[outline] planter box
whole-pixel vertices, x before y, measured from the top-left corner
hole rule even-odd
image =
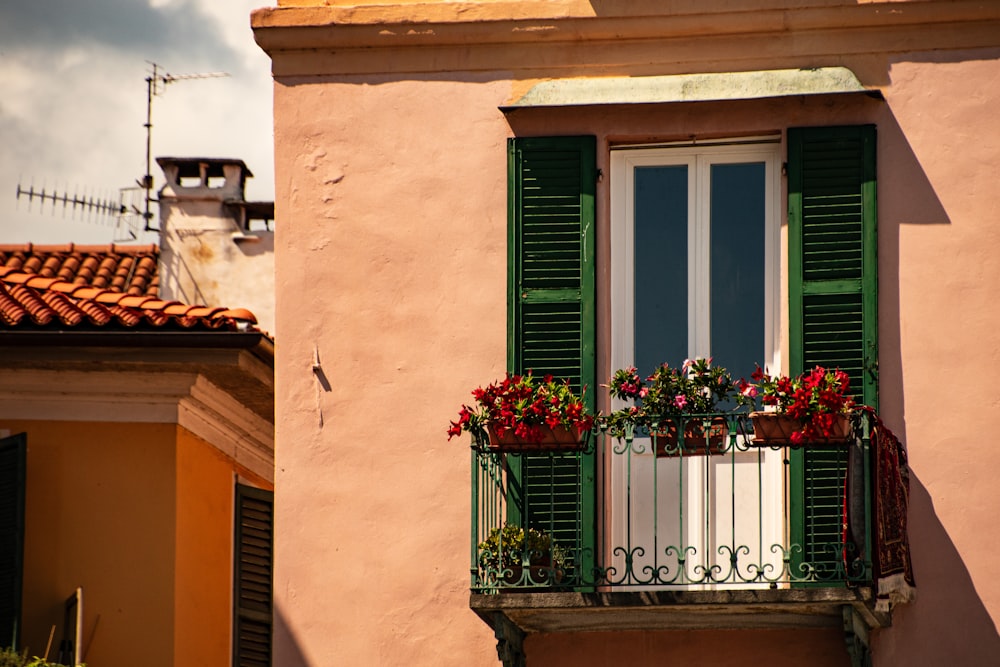
[[[707,437],[704,428],[705,420],[695,418],[685,421],[683,445],[680,441],[677,423],[673,420],[666,420],[659,431],[652,433],[657,457],[700,456],[726,453],[728,432],[727,420],[723,417],[714,417],[710,420]]]
[[[563,426],[552,428],[545,426],[541,426],[543,438],[538,441],[527,441],[517,437],[512,430],[507,430],[501,437],[493,426],[488,426],[489,442],[489,451],[508,453],[568,452],[580,451],[585,449],[589,433],[567,428]]]
[[[805,426],[805,420],[792,418],[785,414],[770,412],[752,412],[750,416],[753,424],[754,436],[751,444],[757,446],[783,446],[792,444],[791,435]],[[827,438],[811,439],[801,444],[807,445],[818,445],[841,444],[851,439],[852,433],[850,415],[842,414],[836,417],[831,436]]]

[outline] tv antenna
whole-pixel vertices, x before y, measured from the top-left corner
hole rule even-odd
[[[68,188],[48,190],[45,185],[37,189],[33,182],[25,187],[19,179],[16,190],[16,200],[27,199],[30,211],[37,200],[39,204],[39,212],[44,213],[47,207],[53,215],[61,208],[64,218],[68,214],[75,218],[81,217],[87,222],[101,222],[113,218],[115,222],[115,242],[127,242],[137,240],[140,232],[139,221],[141,212],[136,203],[141,204],[141,187],[119,188],[116,199],[111,193],[84,188],[82,195],[78,186],[71,195]]]
[[[141,181],[137,181],[138,186],[145,191],[143,218],[145,231],[159,231],[151,226],[151,222],[153,215],[150,210],[150,205],[152,201],[153,181],[151,170],[152,155],[151,150],[152,113],[152,104],[154,97],[163,95],[168,84],[184,80],[216,78],[228,77],[229,73],[223,72],[199,73],[175,75],[166,72],[155,62],[145,61],[152,66],[152,70],[145,80],[147,85],[147,110],[145,127],[146,131],[146,171]]]
[[[83,212],[111,215],[119,215],[126,210],[120,201],[116,202],[107,196],[89,194],[85,192],[83,196],[75,192],[72,196],[67,190],[59,191],[55,189],[47,192],[44,186],[39,190],[35,190],[33,183],[28,188],[24,188],[19,181],[16,190],[16,197],[19,201],[24,196],[30,203],[37,199],[44,205],[45,201],[49,201],[54,209],[60,202],[64,210],[71,207],[74,214],[78,208]]]

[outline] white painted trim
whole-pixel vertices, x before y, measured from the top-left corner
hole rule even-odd
[[[177,418],[177,405],[180,399],[187,394],[196,377],[194,373],[148,373],[140,375],[119,371],[95,372],[14,369],[6,369],[0,375],[0,418],[51,421],[71,421],[175,423]]]

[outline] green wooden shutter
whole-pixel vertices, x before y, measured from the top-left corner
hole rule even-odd
[[[510,139],[508,149],[508,370],[568,378],[577,392],[586,386],[588,406],[593,410],[595,385],[594,224],[596,177],[596,140],[593,136]],[[594,454],[569,457],[531,456],[509,457],[513,480],[509,519],[550,531],[561,547],[577,550],[578,562],[587,572],[594,556]]]
[[[24,524],[26,469],[26,434],[22,434],[0,439],[0,647],[18,648],[20,631],[23,566]]]
[[[235,534],[234,649],[233,665],[237,667],[270,667],[272,655],[272,572],[273,550],[273,492],[237,484],[235,508]]]
[[[874,125],[819,128],[793,128],[788,130],[790,370],[795,375],[816,366],[837,367],[849,374],[856,399],[877,409],[877,267],[875,129]],[[793,451],[791,458],[792,518],[792,541],[804,546],[802,559],[832,573],[840,556],[846,452],[840,449]]]

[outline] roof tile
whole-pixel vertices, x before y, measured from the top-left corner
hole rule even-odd
[[[56,278],[62,281],[98,287],[140,295],[157,296],[159,285],[157,266],[159,251],[155,244],[135,246],[113,244],[105,245],[79,245],[75,244],[47,245],[22,244],[18,245],[0,245],[0,276],[5,269],[27,274],[35,274],[45,278]]]
[[[256,319],[250,311],[240,308],[233,309],[185,304],[160,299],[148,294],[129,295],[123,292],[82,285],[76,282],[21,272],[9,265],[0,268],[0,330],[132,330],[143,331],[166,330],[189,330],[232,331],[255,330]]]

